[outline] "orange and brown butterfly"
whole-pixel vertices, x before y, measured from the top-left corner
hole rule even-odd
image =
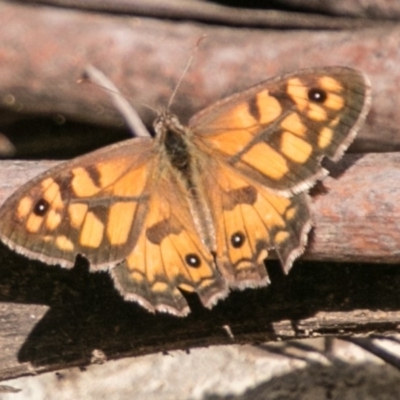
[[[77,253],[88,259],[91,271],[109,270],[117,288],[125,299],[136,301],[150,311],[162,311],[183,316],[190,311],[182,292],[196,292],[205,306],[210,308],[232,288],[260,287],[270,282],[263,262],[271,249],[275,250],[281,261],[284,271],[288,272],[294,260],[304,251],[311,222],[307,190],[327,173],[319,164],[325,155],[336,162],[350,144],[365,119],[370,103],[370,84],[362,73],[342,66],[302,70],[266,81],[218,102],[194,116],[185,127],[167,110],[161,111],[154,122],[155,137],[138,137],[99,150],[59,165],[32,180],[15,192],[0,209],[0,239],[11,248],[28,257],[69,268],[74,265]]]

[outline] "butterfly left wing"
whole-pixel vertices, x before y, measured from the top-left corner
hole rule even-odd
[[[327,174],[320,164],[321,160],[325,155],[335,161],[339,159],[354,138],[365,118],[370,106],[370,86],[367,78],[361,73],[350,68],[338,67],[321,68],[301,70],[281,77],[273,78],[218,102],[194,116],[189,125],[193,133],[193,139],[197,146],[214,157],[223,160],[246,176],[250,177],[273,190],[288,196],[308,189],[318,179]]]
[[[366,116],[370,102],[370,90],[368,80],[363,74],[349,68],[330,67],[299,71],[269,80],[214,104],[193,117],[189,124],[196,147],[206,154],[212,167],[205,167],[201,175],[216,226],[217,248],[217,264],[232,287],[243,287],[263,285],[267,280],[263,262],[270,248],[274,248],[280,257],[284,269],[287,273],[295,258],[303,252],[311,225],[307,194],[302,193],[327,172],[319,165],[324,155],[336,161],[349,145]]]

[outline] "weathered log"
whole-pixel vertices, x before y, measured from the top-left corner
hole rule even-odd
[[[161,314],[151,315],[134,303],[124,302],[114,288],[107,273],[90,274],[83,259],[71,271],[28,260],[1,246],[0,291],[0,379],[4,379],[78,365],[86,365],[91,362],[93,350],[101,350],[110,359],[176,349],[183,349],[227,343],[256,343],[272,340],[332,335],[343,336],[389,335],[397,332],[400,321],[400,299],[398,292],[400,281],[400,269],[396,264],[400,260],[399,189],[400,154],[368,154],[361,156],[349,155],[332,169],[333,177],[327,178],[318,189],[313,201],[315,226],[305,258],[316,260],[357,261],[371,261],[365,264],[298,261],[288,276],[283,275],[277,262],[269,259],[266,264],[273,284],[266,288],[234,292],[210,311],[203,309],[195,295],[187,297],[193,312],[184,319]],[[0,167],[0,202],[31,176],[49,167],[52,163],[1,162]],[[386,264],[370,264],[376,261],[386,261]]]

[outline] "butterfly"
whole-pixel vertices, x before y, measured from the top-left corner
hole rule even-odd
[[[263,262],[271,250],[275,250],[285,272],[289,271],[295,259],[303,253],[312,224],[307,190],[328,172],[320,165],[323,156],[337,161],[352,141],[365,119],[370,106],[370,85],[364,73],[345,67],[326,67],[302,70],[266,81],[222,100],[198,113],[184,127],[168,109],[160,111],[154,123],[155,136],[133,138],[63,163],[38,176],[17,190],[0,208],[0,239],[12,249],[30,258],[68,268],[73,267],[78,253],[89,261],[91,271],[108,270],[124,299],[135,301],[150,311],[160,311],[182,316],[190,312],[184,292],[196,292],[203,305],[210,308],[231,290],[265,286],[270,282]]]

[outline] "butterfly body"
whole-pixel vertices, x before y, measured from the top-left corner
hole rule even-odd
[[[361,73],[347,68],[333,67],[300,71],[264,82],[219,102],[201,112],[191,119],[187,128],[167,110],[160,112],[154,124],[155,138],[136,138],[99,150],[56,167],[31,181],[9,198],[0,210],[0,239],[18,252],[47,263],[73,267],[77,253],[87,258],[92,271],[108,268],[118,289],[126,299],[136,301],[151,311],[164,311],[184,316],[189,310],[182,291],[196,292],[205,306],[212,307],[218,299],[225,297],[230,289],[263,286],[270,282],[263,262],[271,249],[275,249],[286,273],[304,249],[311,223],[308,195],[304,192],[316,181],[327,173],[319,164],[324,155],[336,161],[352,141],[367,113],[370,100],[368,80]]]
[[[204,243],[210,248],[215,248],[215,234],[211,216],[209,210],[209,206],[206,205],[205,188],[201,186],[201,176],[210,163],[210,159],[204,153],[200,153],[193,142],[193,134],[189,128],[185,127],[179,122],[178,118],[167,110],[163,110],[159,115],[154,123],[154,127],[156,134],[156,140],[163,149],[161,152],[164,156],[164,162],[160,163],[165,165],[182,185],[187,199],[199,233]]]

